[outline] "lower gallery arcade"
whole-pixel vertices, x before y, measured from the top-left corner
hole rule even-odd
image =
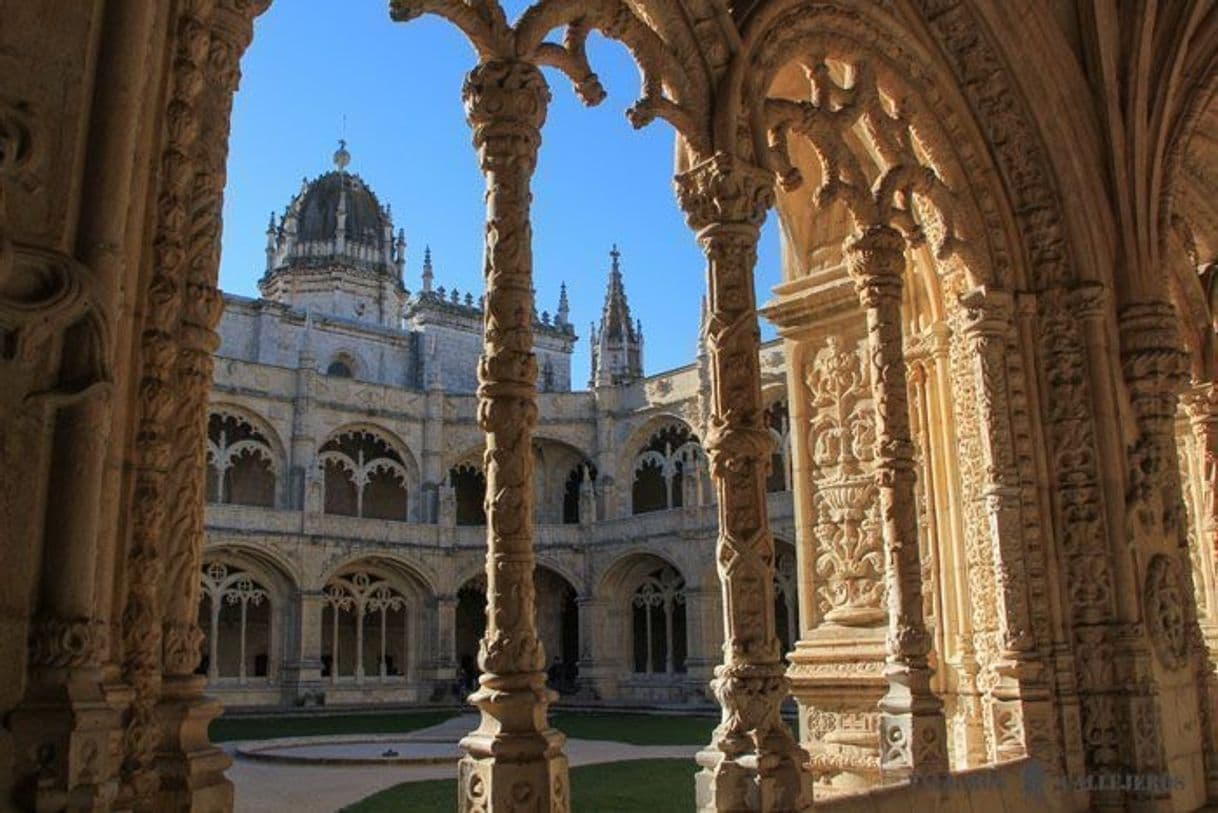
[[[567,759],[546,710],[560,696],[606,705],[719,706],[723,720],[697,758],[700,810],[920,809],[921,780],[967,770],[1015,780],[1030,764],[1059,779],[1046,802],[1003,794],[1009,809],[1195,810],[1218,802],[1218,474],[1218,423],[1212,290],[1217,253],[1218,11],[1208,4],[1048,4],[1033,14],[992,2],[542,0],[513,22],[494,1],[392,0],[389,15],[400,25],[425,12],[447,18],[475,47],[462,97],[486,190],[485,299],[477,391],[452,408],[475,443],[451,450],[409,441],[373,422],[275,426],[241,382],[240,364],[216,363],[220,218],[233,93],[263,0],[0,3],[0,467],[5,556],[0,624],[0,773],[5,801],[33,810],[231,810],[226,758],[205,735],[222,706],[432,702],[466,694],[482,715],[457,770],[461,810],[570,810]],[[592,31],[625,46],[644,77],[630,123],[673,127],[677,141],[674,194],[706,259],[702,352],[685,388],[653,376],[605,408],[615,423],[580,440],[550,424],[554,403],[534,352],[530,194],[553,84],[570,82],[587,105],[605,96],[583,46]],[[761,223],[770,216],[782,225],[783,281],[758,309],[753,278]],[[382,404],[432,395],[363,387]],[[782,345],[760,345],[758,314],[777,326]],[[794,734],[779,713],[790,697],[799,714]],[[981,805],[963,790],[944,809]],[[323,384],[339,404],[347,383]],[[306,390],[325,376],[299,370]]]

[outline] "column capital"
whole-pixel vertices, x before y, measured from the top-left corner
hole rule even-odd
[[[1187,355],[1182,347],[1177,325],[1178,318],[1174,307],[1166,300],[1129,303],[1121,309],[1119,315],[1120,356],[1123,374],[1130,391],[1131,406],[1139,420],[1157,420],[1163,422],[1174,421],[1177,395],[1187,380]]]
[[[979,286],[963,293],[958,300],[963,307],[962,331],[966,337],[1004,337],[1009,331],[1015,303],[1010,292],[991,288],[986,286]]]
[[[676,176],[674,182],[677,199],[690,227],[698,233],[712,226],[721,225],[737,225],[759,229],[774,201],[774,176],[769,172],[721,151],[709,159]]]
[[[905,238],[897,230],[885,225],[876,224],[864,228],[858,233],[847,238],[843,245],[849,274],[854,283],[856,291],[864,308],[880,307],[885,301],[899,306],[905,267]]]
[[[524,159],[531,173],[541,139],[540,129],[544,125],[551,94],[544,77],[535,64],[518,60],[495,59],[480,63],[466,75],[462,89],[462,96],[467,120],[473,131],[473,142],[484,171],[499,171],[503,162]]]

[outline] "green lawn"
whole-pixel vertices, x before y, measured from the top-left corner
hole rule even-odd
[[[220,717],[211,724],[209,731],[211,742],[323,735],[401,733],[436,725],[456,715],[455,710],[429,710],[425,711],[364,713],[346,715],[229,717]]]
[[[620,813],[693,810],[695,801],[694,776],[698,768],[692,759],[663,759],[659,760],[638,760],[571,768],[571,808],[579,811]],[[456,779],[398,784],[344,809],[344,813],[379,813],[383,811],[428,813],[454,809],[456,805]]]
[[[654,714],[601,714],[558,711],[550,715],[551,724],[572,739],[607,740],[638,745],[687,745],[700,746],[708,743],[713,729],[718,723],[718,718]]]

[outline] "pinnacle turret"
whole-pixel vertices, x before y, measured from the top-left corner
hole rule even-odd
[[[605,386],[629,383],[642,377],[642,348],[641,321],[633,320],[624,289],[620,262],[621,253],[615,243],[610,252],[611,265],[600,324],[594,328],[592,351],[592,386]]]

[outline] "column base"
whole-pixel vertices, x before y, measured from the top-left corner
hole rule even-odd
[[[45,689],[34,687],[23,702],[9,715],[8,724],[16,746],[17,760],[14,796],[23,809],[42,810],[109,811],[118,792],[117,766],[112,758],[113,744],[120,735],[119,718],[102,691],[100,669],[86,667],[79,669],[49,670],[39,678]]]
[[[157,796],[156,809],[170,811],[228,811],[233,809],[234,794],[232,782],[224,775],[233,760],[219,748],[210,743],[208,729],[211,722],[222,713],[222,705],[218,700],[202,696],[205,678],[195,675],[183,676],[165,676],[162,686],[162,698],[157,710],[162,733],[162,744],[156,760],[161,781]]]
[[[699,752],[695,760],[702,768],[695,777],[696,809],[699,813],[714,813],[718,811],[765,811],[769,813],[811,810],[813,801],[813,776],[792,739],[788,753],[744,754],[730,755],[712,746]]]
[[[880,766],[882,781],[886,783],[903,781],[913,776],[930,776],[948,772],[946,724],[941,701],[934,695],[929,684],[930,670],[925,667],[890,664],[885,671],[890,687],[880,702]]]
[[[459,762],[458,810],[464,813],[484,813],[501,810],[528,810],[535,813],[570,813],[570,801],[567,759],[562,751],[566,737],[546,724],[546,709],[558,696],[544,687],[544,675],[540,672],[511,676],[483,676],[483,686],[469,698],[482,712],[480,727],[460,741],[466,754]]]

